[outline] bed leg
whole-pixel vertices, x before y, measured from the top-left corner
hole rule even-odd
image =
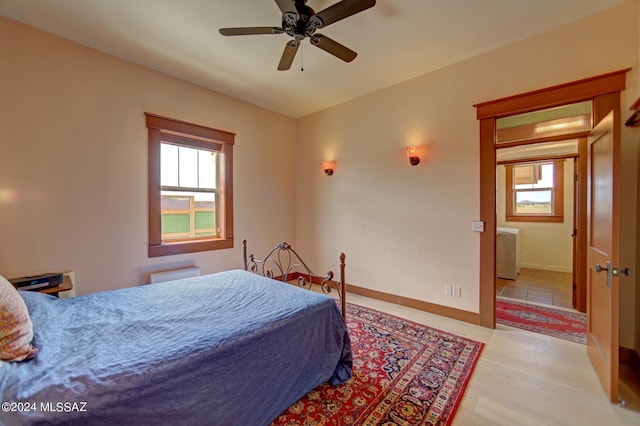
[[[249,270],[248,269],[247,250],[247,243],[246,239],[243,239],[242,241],[243,253],[243,266],[245,271]]]

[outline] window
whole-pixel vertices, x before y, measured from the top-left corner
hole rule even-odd
[[[234,134],[227,132],[146,113],[149,141],[149,257],[213,250],[233,247],[232,168]]]
[[[509,116],[496,119],[496,135],[495,140],[496,144],[505,144],[518,141],[556,137],[562,135],[589,133],[592,127],[592,100],[581,102]]]
[[[161,191],[161,233],[162,241],[208,236],[218,237],[219,231],[216,221],[216,209],[218,194],[216,185],[217,179],[217,152],[161,142],[161,163],[160,171]]]
[[[506,181],[506,221],[515,221],[563,222],[563,197],[564,161],[543,161],[523,164],[509,164],[505,165]]]

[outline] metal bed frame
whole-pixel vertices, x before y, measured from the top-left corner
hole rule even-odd
[[[311,289],[313,283],[319,284],[325,294],[331,293],[334,288],[337,292],[343,317],[346,321],[346,293],[345,270],[345,253],[340,253],[340,277],[339,281],[334,280],[334,274],[331,270],[324,275],[314,273],[288,243],[284,242],[277,244],[263,259],[258,259],[252,254],[247,255],[247,240],[242,240],[244,263],[244,270],[252,272],[269,278],[287,282],[295,280],[300,288]]]

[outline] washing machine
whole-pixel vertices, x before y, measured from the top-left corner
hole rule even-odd
[[[498,278],[516,280],[520,271],[521,256],[520,247],[520,230],[516,228],[498,227],[496,241],[496,274]]]

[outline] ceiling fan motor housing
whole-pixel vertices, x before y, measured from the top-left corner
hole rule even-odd
[[[322,22],[321,19],[315,16],[315,11],[310,7],[306,5],[306,0],[296,0],[294,3],[298,14],[287,12],[283,13],[283,18],[282,27],[285,33],[299,40],[312,35],[318,27],[322,26]]]

